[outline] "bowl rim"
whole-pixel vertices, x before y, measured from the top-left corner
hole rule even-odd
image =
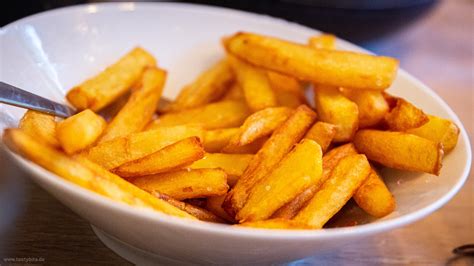
[[[460,130],[459,136],[466,145],[465,153],[466,163],[456,183],[441,197],[424,207],[410,213],[386,220],[380,220],[358,226],[331,228],[316,230],[310,229],[294,230],[254,228],[225,225],[179,218],[156,211],[134,207],[108,198],[74,184],[66,180],[5,148],[8,154],[19,164],[30,173],[66,193],[71,193],[103,208],[112,209],[125,215],[137,216],[142,219],[146,219],[152,222],[164,223],[169,226],[177,226],[192,230],[199,230],[223,236],[244,237],[258,239],[262,238],[275,240],[288,239],[306,240],[316,238],[324,240],[350,236],[371,234],[397,228],[421,219],[443,206],[459,191],[467,179],[469,174],[472,161],[472,153],[469,138],[463,125],[458,117],[440,96],[419,80],[400,68],[397,75],[407,80],[418,88],[432,97],[436,104],[441,106],[458,126]],[[104,9],[120,12],[124,11],[137,12],[137,9],[154,7],[161,8],[191,9],[195,12],[223,13],[246,20],[257,20],[261,23],[271,23],[279,26],[290,27],[297,31],[318,33],[319,31],[302,25],[279,18],[243,11],[228,8],[188,3],[140,2],[119,2],[117,3],[98,3],[77,5],[59,8],[34,14],[12,22],[2,27],[0,35],[4,34],[9,29],[38,18],[55,14],[74,12],[98,13]],[[373,54],[373,53],[340,38],[336,38],[342,45],[352,50]]]

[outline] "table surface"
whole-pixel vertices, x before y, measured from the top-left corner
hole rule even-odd
[[[3,265],[3,258],[43,258],[46,264],[84,264],[129,265],[129,263],[104,246],[93,233],[88,223],[59,202],[31,181],[26,174],[13,165],[0,152],[0,188],[8,186],[8,193],[0,193],[0,229],[8,225],[6,230],[0,232],[0,265]],[[463,122],[473,144],[473,84],[474,69],[473,65],[474,33],[473,1],[468,0],[444,1],[426,17],[404,31],[373,43],[368,44],[368,48],[377,53],[392,56],[400,59],[402,67],[427,84],[451,106]],[[449,203],[433,214],[422,220],[408,226],[368,238],[361,242],[350,244],[334,252],[306,260],[303,264],[340,265],[378,265],[383,264],[440,265],[474,265],[474,257],[456,257],[451,253],[452,249],[463,244],[474,243],[474,179],[472,171],[470,177],[464,187]]]

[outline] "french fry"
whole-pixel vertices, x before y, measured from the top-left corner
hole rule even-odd
[[[250,227],[254,228],[269,229],[293,229],[291,230],[300,229],[310,229],[312,228],[304,224],[299,223],[296,221],[278,218],[277,219],[273,219],[258,221],[254,221],[246,222],[239,224],[235,225],[237,226]]]
[[[306,102],[301,82],[295,78],[272,71],[267,71],[267,76],[272,88],[275,92],[278,105],[287,107],[291,108],[295,108],[302,104],[306,104]]]
[[[212,103],[199,107],[185,110],[173,113],[166,113],[149,125],[148,129],[151,129],[163,126],[170,126],[186,124],[197,124],[202,126],[206,129],[214,129],[232,127],[240,126],[250,113],[250,111],[245,103],[240,101],[222,101],[220,102]]]
[[[176,170],[182,167],[190,164],[204,157],[205,152],[198,137],[194,136],[176,142],[142,158],[123,164],[114,170],[115,173],[123,177],[131,177],[155,174]]]
[[[268,79],[264,70],[259,69],[240,60],[232,56],[228,56],[228,61],[235,73],[238,84],[243,90],[246,101],[249,107],[253,111],[258,111],[270,107],[276,106],[277,104],[275,94],[271,87]]]
[[[73,154],[86,148],[95,143],[106,127],[107,125],[104,119],[89,109],[85,110],[58,123],[56,127],[56,136],[62,147],[67,154]]]
[[[133,206],[149,208],[171,215],[184,218],[195,219],[192,216],[176,208],[161,200],[155,198],[119,177],[92,163],[86,160],[80,161],[70,158],[46,144],[41,143],[34,138],[25,133],[20,129],[8,129],[4,131],[3,139],[5,144],[12,150],[26,158],[36,163],[42,167],[75,184],[82,187],[96,192],[113,200],[125,203]]]
[[[241,176],[254,156],[253,154],[235,154],[213,153],[206,153],[202,159],[196,161],[189,166],[192,169],[215,168],[219,168],[225,171],[229,175],[237,176]]]
[[[354,139],[354,144],[359,152],[364,153],[369,159],[377,162],[385,166],[402,170],[426,172],[439,176],[443,155],[442,143],[432,141],[415,135],[399,132],[393,132],[374,130],[359,130]]]
[[[396,105],[389,113],[385,115],[385,121],[391,131],[405,131],[413,128],[417,128],[427,123],[429,120],[428,116],[421,110],[402,98],[398,98]]]
[[[166,194],[177,200],[181,200],[193,198],[199,198],[223,195],[228,191],[227,176],[223,170],[217,169],[198,169],[194,170],[183,170],[147,176],[139,177],[133,180],[133,183],[140,188],[151,193],[155,192],[155,191]]]
[[[254,141],[251,143],[242,146],[230,145],[226,145],[221,151],[222,153],[233,154],[255,154],[262,148],[265,143],[269,138],[268,136],[264,136],[264,137],[259,138]]]
[[[281,106],[291,108],[296,108],[299,106],[307,103],[306,99],[301,95],[297,93],[290,91],[276,91],[276,95],[278,106]]]
[[[272,218],[292,219],[309,201],[319,189],[321,184],[325,182],[329,177],[332,171],[342,158],[350,155],[354,155],[359,154],[352,143],[347,143],[349,144],[342,145],[331,150],[323,156],[322,161],[323,170],[322,175],[320,182],[316,183],[312,185],[304,191],[289,202],[276,211],[272,216]]]
[[[304,139],[298,144],[283,158],[275,169],[268,175],[263,178],[251,188],[247,202],[244,206],[237,214],[236,218],[239,222],[264,220],[270,217],[275,211],[298,195],[314,183],[319,183],[322,173],[322,152],[320,146],[314,140]]]
[[[60,144],[57,139],[56,134],[56,128],[57,124],[54,116],[46,114],[31,110],[26,111],[19,124],[19,128],[29,135],[33,137],[39,141],[47,144],[55,148],[59,148]]]
[[[223,207],[233,217],[243,206],[247,200],[250,189],[260,180],[268,174],[291,149],[295,143],[299,142],[316,118],[316,114],[308,107],[303,105],[296,109],[292,115],[282,124],[277,128],[269,139],[265,143],[255,156],[245,171],[232,190],[228,194]]]
[[[223,219],[211,212],[205,209],[189,204],[185,202],[174,199],[168,195],[154,191],[152,195],[174,206],[179,209],[184,211],[188,213],[202,221],[204,221],[216,223],[226,223]]]
[[[354,199],[358,205],[360,207],[366,212],[371,215],[375,217],[382,217],[387,215],[394,211],[396,207],[396,203],[394,198],[382,179],[372,167],[371,172],[367,178],[357,190],[353,196]]]
[[[332,141],[337,131],[337,127],[334,125],[329,123],[321,122],[319,121],[314,124],[308,131],[305,136],[305,138],[314,140],[315,141],[320,145],[323,152],[324,153],[325,153]]]
[[[430,115],[428,115],[429,121],[425,124],[420,127],[407,130],[407,133],[413,134],[433,141],[442,143],[443,145],[444,152],[448,152],[452,150],[456,145],[458,140],[458,136],[460,132],[459,128],[452,121],[438,117]]]
[[[222,150],[229,142],[231,138],[239,132],[239,128],[222,128],[224,129],[205,130],[204,135],[203,145],[205,150],[208,152],[218,152]]]
[[[314,99],[318,116],[321,121],[333,124],[337,127],[336,133],[333,139],[334,142],[343,142],[350,141],[353,137],[358,128],[358,109],[357,105],[348,99],[336,88],[325,87],[319,86],[315,86],[314,91]]]
[[[308,46],[314,49],[326,49],[330,50],[335,49],[336,38],[337,37],[331,34],[321,34],[319,35],[310,37],[308,41]]]
[[[356,89],[368,89],[383,90],[389,87],[393,81],[396,75],[398,67],[398,61],[392,58],[380,56],[376,56],[351,52],[320,49],[315,49],[302,45],[270,37],[249,33],[244,33],[240,32],[228,38],[224,39],[224,46],[229,53],[256,66],[281,73],[302,80],[310,81],[318,84],[341,87],[346,87]]]
[[[222,204],[226,196],[226,194],[222,194],[224,195],[209,197],[207,199],[206,205],[206,209],[207,209],[216,215],[225,220],[231,223],[235,223],[236,221],[226,213],[226,211],[222,208]]]
[[[140,132],[150,121],[155,112],[157,105],[162,93],[166,77],[166,71],[153,67],[145,70],[137,88],[132,93],[127,102],[107,126],[104,133],[100,138],[99,142],[107,141],[118,137],[122,137],[133,133]]]
[[[121,165],[141,158],[158,151],[167,146],[178,141],[189,137],[196,136],[201,139],[203,135],[203,128],[196,126],[182,125],[180,126],[161,127],[157,129],[131,134],[127,136],[101,143],[81,153],[81,155],[109,170],[113,169]]]
[[[344,88],[341,90],[343,94],[357,105],[359,113],[359,128],[364,128],[374,126],[378,124],[383,121],[384,117],[388,112],[389,108],[388,104],[381,93],[377,91],[365,90],[353,90]]]
[[[319,229],[323,227],[325,223],[343,207],[369,175],[371,170],[370,164],[364,155],[350,155],[340,160],[332,172],[330,176],[321,186],[321,187],[310,201],[307,206],[300,211],[293,220],[297,222],[305,224],[315,229]]]
[[[142,75],[143,70],[147,67],[155,66],[156,62],[151,54],[141,48],[137,47],[122,57],[119,61],[108,67],[105,70],[94,77],[71,89],[66,96],[69,102],[75,107],[80,110],[89,108],[94,111],[98,111],[112,102],[128,91]]]
[[[227,62],[227,60],[223,59],[202,73],[193,83],[189,84],[182,89],[173,103],[168,107],[167,111],[174,112],[197,107],[210,103],[222,97],[234,79],[234,75]]]
[[[239,84],[236,82],[234,82],[229,88],[221,100],[223,101],[228,100],[240,100],[245,101],[245,96],[243,91]]]
[[[271,107],[258,111],[254,113],[248,117],[240,128],[238,134],[235,134],[231,139],[228,144],[228,146],[243,146],[251,143],[258,139],[269,135],[290,116],[293,111],[292,109],[285,107]]]
[[[159,100],[158,104],[156,108],[156,112],[159,114],[163,114],[164,113],[168,110],[168,106],[172,103],[172,101],[166,98],[162,97]]]

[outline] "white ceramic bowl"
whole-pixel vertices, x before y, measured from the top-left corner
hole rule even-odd
[[[1,33],[1,80],[62,103],[66,91],[74,85],[96,73],[133,47],[139,45],[151,51],[158,59],[159,65],[169,70],[169,78],[165,90],[165,96],[174,97],[182,85],[192,80],[197,74],[223,54],[220,44],[220,38],[240,30],[256,32],[302,42],[318,31],[278,19],[225,9],[184,4],[158,3],[117,3],[79,6],[59,9],[31,16],[5,26]],[[14,155],[15,161],[32,174],[32,179],[85,219],[108,235],[153,254],[178,260],[199,263],[256,263],[288,261],[312,255],[335,248],[361,238],[408,224],[422,218],[445,204],[462,186],[470,169],[471,153],[466,132],[456,115],[434,92],[404,71],[400,71],[390,91],[414,102],[429,113],[452,119],[461,129],[459,142],[455,150],[446,156],[440,176],[387,170],[383,173],[391,190],[397,199],[398,209],[389,216],[371,223],[354,227],[307,231],[275,231],[240,228],[178,219],[155,212],[137,209],[110,200],[76,186],[39,167],[32,163]],[[10,126],[15,126],[24,111],[17,108],[0,105],[0,129]],[[339,48],[350,50],[362,50],[339,39]]]

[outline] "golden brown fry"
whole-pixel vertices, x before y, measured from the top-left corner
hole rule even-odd
[[[432,141],[415,135],[399,132],[391,132],[375,130],[359,130],[354,139],[354,143],[358,151],[365,154],[369,159],[377,162],[385,166],[402,170],[419,171],[438,175],[442,165],[443,151],[441,143]]]
[[[82,187],[96,192],[111,199],[134,206],[149,208],[171,215],[186,218],[195,219],[192,216],[176,208],[161,200],[155,198],[119,177],[92,163],[84,159],[81,162],[71,158],[47,145],[39,142],[19,129],[6,129],[3,138],[5,144],[12,150],[63,178]]]
[[[295,143],[299,142],[316,118],[316,114],[308,107],[303,105],[296,109],[294,113],[276,130],[255,156],[233,189],[229,193],[224,203],[224,208],[232,217],[241,209],[247,200],[250,189],[260,180],[268,174],[291,149]]]
[[[205,209],[189,204],[185,202],[174,199],[168,195],[154,191],[152,195],[188,213],[202,221],[212,222],[217,223],[226,223],[223,219],[211,212]]]
[[[243,146],[249,144],[262,137],[268,136],[290,116],[293,111],[292,109],[285,107],[271,107],[256,112],[248,117],[240,128],[238,134],[234,135],[229,142],[227,146]]]
[[[270,107],[276,106],[277,104],[275,93],[272,89],[268,79],[264,70],[259,69],[236,58],[229,55],[228,58],[229,63],[234,71],[236,75],[237,82],[243,90],[247,104],[252,111],[258,111]]]
[[[155,112],[157,105],[162,93],[166,77],[166,71],[153,67],[145,70],[138,86],[132,93],[127,102],[108,125],[104,133],[101,137],[99,142],[107,141],[118,137],[122,137],[133,133],[140,132],[150,121]]]
[[[87,109],[66,119],[58,123],[56,127],[56,132],[57,138],[65,152],[69,154],[73,154],[86,148],[93,144],[99,137],[107,126],[107,124],[104,119],[89,109]]]
[[[202,139],[203,133],[203,128],[196,126],[183,125],[181,126],[177,126],[163,127],[138,133],[134,133],[124,137],[118,138],[105,142],[101,143],[96,146],[84,151],[81,155],[109,170],[117,167],[125,163],[139,159],[155,152],[175,142],[189,137],[196,136]]]
[[[344,95],[356,104],[357,104],[359,113],[359,128],[364,128],[374,126],[383,120],[385,115],[389,112],[389,108],[388,104],[381,93],[377,91],[365,90],[353,90],[345,88],[341,90]]]
[[[375,217],[382,217],[387,215],[394,211],[396,207],[396,203],[394,198],[382,179],[378,174],[375,169],[371,168],[371,172],[367,178],[357,190],[353,197],[357,204],[366,212],[371,215]]]
[[[266,136],[258,139],[257,139],[251,143],[244,145],[245,146],[227,145],[221,151],[222,153],[233,154],[254,154],[258,152],[269,138],[270,137]]]
[[[308,42],[308,46],[314,49],[328,49],[330,50],[335,49],[336,37],[335,35],[329,34],[322,34],[314,36],[313,36],[309,38]]]
[[[141,176],[161,173],[176,170],[193,162],[203,158],[205,153],[201,143],[198,137],[194,136],[178,141],[142,158],[123,164],[114,170],[115,173],[123,177],[128,177]]]
[[[276,219],[272,219],[259,221],[255,221],[245,222],[241,224],[237,224],[236,226],[240,226],[256,228],[267,229],[293,229],[291,230],[298,229],[312,229],[312,228],[304,224],[302,224],[296,221],[278,218]]]
[[[299,195],[276,211],[271,217],[276,218],[292,219],[309,201],[319,189],[321,184],[325,182],[329,177],[332,171],[342,158],[351,155],[355,155],[358,153],[353,144],[349,143],[338,147],[331,150],[323,156],[322,162],[323,170],[322,176],[320,182],[312,185]]]
[[[51,115],[45,114],[31,110],[26,111],[19,124],[19,128],[29,135],[33,137],[37,140],[44,143],[56,148],[60,148],[60,144],[56,137],[56,128],[57,124],[55,121],[55,117]]]
[[[390,130],[395,131],[405,131],[413,128],[417,128],[427,123],[429,120],[428,116],[421,110],[402,98],[398,98],[396,105],[389,113],[385,115],[385,120]]]
[[[301,80],[305,80],[324,85],[346,87],[357,89],[371,89],[382,90],[388,88],[393,81],[396,75],[398,67],[398,61],[392,58],[342,51],[337,51],[322,49],[315,49],[302,45],[270,37],[249,33],[244,33],[240,32],[224,40],[224,46],[229,53],[256,66],[261,67],[297,78]]]
[[[314,91],[314,98],[318,116],[321,121],[333,124],[338,127],[333,140],[335,142],[345,142],[351,140],[358,128],[358,109],[357,105],[348,99],[336,88],[332,88],[319,86],[315,86]]]
[[[307,205],[298,213],[294,219],[297,222],[302,223],[317,229],[322,228],[325,223],[343,207],[369,175],[371,170],[370,164],[369,163],[364,155],[350,155],[340,160],[339,162],[332,172],[328,180],[321,185],[321,187]]]
[[[226,196],[226,194],[222,194],[224,195],[209,197],[207,199],[206,205],[206,209],[207,209],[216,215],[225,220],[231,223],[236,223],[236,222],[233,218],[228,215],[222,207],[222,204]]]
[[[108,67],[103,71],[94,77],[73,88],[68,92],[67,97],[68,101],[79,110],[87,109],[88,108],[94,111],[98,111],[112,102],[128,91],[142,75],[143,70],[147,67],[155,66],[156,62],[152,55],[140,47],[134,49],[121,58],[119,61]]]
[[[266,72],[267,76],[272,88],[278,92],[286,91],[288,92],[292,92],[297,95],[304,97],[301,83],[296,79],[290,76],[284,75],[277,72],[269,71]]]
[[[197,107],[207,104],[221,98],[233,81],[234,79],[234,75],[226,59],[223,59],[202,73],[193,83],[189,84],[182,89],[173,103],[168,107],[167,111],[174,112]]]
[[[243,208],[238,212],[236,218],[239,222],[264,220],[268,218],[279,208],[290,201],[300,193],[313,184],[320,182],[322,171],[322,152],[320,146],[315,141],[308,139],[303,139],[299,144],[283,158],[274,170],[268,175],[263,178],[251,188],[247,201]]]
[[[276,91],[276,95],[278,104],[278,106],[288,107],[289,108],[293,108],[293,109],[303,104],[307,104],[305,97],[297,93],[290,91]]]
[[[227,176],[225,172],[219,169],[200,169],[190,170],[182,170],[174,172],[163,173],[154,175],[139,177],[133,180],[133,183],[140,188],[151,193],[155,191],[166,194],[178,200],[181,200],[193,198],[199,198],[222,195],[228,191]]]
[[[226,100],[240,100],[245,101],[245,97],[244,93],[242,89],[237,82],[234,82],[229,88],[221,100],[223,101]]]
[[[316,122],[308,131],[305,136],[305,138],[314,140],[315,141],[320,145],[323,152],[324,153],[325,153],[332,141],[336,133],[337,129],[338,128],[334,125],[329,123],[321,122]]]
[[[218,152],[222,150],[229,142],[231,138],[239,132],[239,128],[222,128],[224,129],[205,130],[204,135],[203,145],[205,150],[208,152]]]
[[[413,134],[433,141],[442,143],[443,145],[444,152],[448,152],[452,150],[456,145],[458,140],[458,136],[460,132],[459,128],[452,121],[438,117],[429,115],[428,114],[429,122],[420,127],[407,130],[407,133]]]
[[[240,101],[223,101],[209,104],[199,107],[193,109],[189,109],[173,113],[169,113],[162,115],[159,119],[154,121],[147,129],[151,129],[163,126],[171,126],[185,124],[195,124],[203,126],[206,129],[214,129],[232,127],[240,126],[250,113],[250,111],[245,103]]]
[[[228,175],[241,176],[254,156],[253,154],[235,154],[213,153],[206,153],[202,159],[196,161],[192,164],[190,166],[191,169],[214,168],[219,168],[225,171]]]

